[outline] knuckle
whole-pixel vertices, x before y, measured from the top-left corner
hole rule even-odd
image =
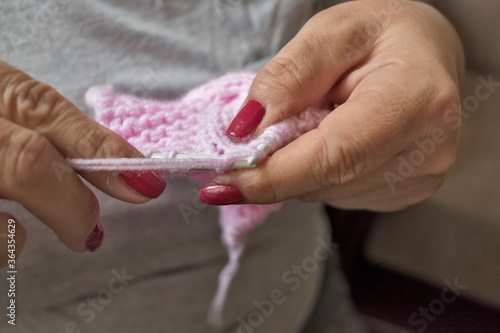
[[[334,163],[331,159],[330,154],[327,143],[323,139],[323,144],[321,145],[317,155],[315,155],[316,159],[311,159],[311,166],[313,179],[316,185],[321,189],[335,184],[334,176],[335,172],[335,168]]]
[[[60,107],[64,102],[62,96],[53,88],[49,85],[38,81],[26,76],[25,74],[16,74],[17,79],[13,79],[14,84],[11,90],[9,100],[11,101],[9,109],[11,113],[10,118],[21,124],[23,124],[30,128],[41,127],[48,125],[56,121],[56,114],[60,111]]]
[[[112,145],[107,144],[111,139],[111,134],[105,131],[99,126],[91,126],[89,125],[85,132],[84,136],[78,139],[75,146],[77,155],[80,156],[90,158],[101,156],[115,156],[113,152],[110,152]]]
[[[322,141],[323,142],[319,150],[318,159],[312,163],[316,168],[313,173],[317,183],[322,188],[330,186],[342,186],[360,175],[366,167],[367,155],[355,140],[347,139],[338,140],[338,144],[332,145],[325,135],[321,135]]]
[[[318,15],[319,21],[324,26],[328,27],[328,35],[331,36],[330,44],[337,46],[343,56],[345,62],[350,63],[366,54],[373,46],[386,29],[388,25],[386,18],[391,18],[391,16],[385,15],[376,15],[381,9],[378,5],[371,3],[364,3],[360,4],[356,1],[353,2],[346,2],[322,12]],[[363,13],[359,15],[352,15],[352,12]]]
[[[299,72],[301,71],[301,65],[297,59],[292,58],[288,56],[280,56],[275,58],[273,63],[268,69],[272,77],[279,83],[284,84],[287,86],[292,86],[302,90],[305,88],[299,76]]]
[[[17,94],[18,86],[23,82],[30,79],[26,74],[18,71],[9,71],[2,74],[0,82],[1,98],[1,106],[0,111],[3,117],[10,119],[15,119],[17,110],[18,97]]]
[[[460,113],[461,109],[460,104],[460,92],[458,86],[448,73],[444,73],[441,71],[437,71],[434,73],[429,73],[428,79],[425,80],[421,80],[419,91],[422,97],[420,108],[425,108],[425,115],[423,119],[445,129],[453,126],[456,121],[450,121],[451,118],[460,118]]]
[[[440,81],[440,83],[436,90],[436,95],[435,99],[436,109],[442,112],[448,110],[453,110],[458,113],[460,109],[460,95],[458,86],[448,74]]]
[[[312,70],[310,66],[306,61],[295,59],[289,56],[283,55],[282,56],[278,55],[265,67],[264,67],[256,78],[255,81],[258,86],[267,88],[266,91],[279,91],[281,95],[287,97],[283,99],[290,104],[296,103],[299,96],[303,95],[306,90],[304,79],[302,79],[302,73],[310,73],[307,75],[311,75]]]
[[[338,146],[337,151],[338,160],[339,162],[337,170],[337,177],[333,178],[336,180],[336,185],[343,185],[355,178],[360,174],[361,169],[364,169],[364,165],[366,160],[366,157],[353,141],[343,141],[341,145]]]
[[[51,164],[55,157],[53,152],[47,139],[38,133],[27,129],[21,129],[13,133],[4,141],[0,143],[3,149],[5,167],[2,173],[3,183],[7,191],[15,192],[18,190],[36,186],[43,180],[43,174],[50,168]]]
[[[278,194],[273,181],[268,173],[264,171],[260,171],[254,170],[257,172],[253,172],[243,179],[242,180],[242,186],[251,199],[252,203],[275,203],[279,201]]]

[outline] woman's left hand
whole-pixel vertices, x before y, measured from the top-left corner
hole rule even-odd
[[[304,201],[323,201],[342,208],[393,211],[421,201],[434,193],[440,186],[455,160],[460,119],[459,83],[464,65],[462,46],[453,27],[441,14],[428,5],[414,1],[372,0],[362,0],[344,3],[330,8],[314,16],[302,29],[258,74],[253,83],[247,101],[254,101],[241,109],[226,133],[233,138],[244,139],[260,133],[266,127],[299,112],[325,96],[339,106],[324,119],[317,129],[310,131],[276,152],[255,169],[233,170],[214,178],[212,182],[201,190],[200,197],[203,202],[212,204],[254,203],[263,204],[277,202],[296,197]]]

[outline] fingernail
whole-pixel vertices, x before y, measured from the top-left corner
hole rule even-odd
[[[91,233],[88,237],[86,243],[86,247],[89,252],[94,252],[100,247],[103,242],[104,236],[104,230],[99,220]]]
[[[264,107],[257,101],[252,100],[247,102],[243,108],[239,112],[233,120],[227,130],[226,135],[234,139],[238,140],[242,140],[246,139],[252,135],[255,131],[261,122],[264,116],[266,111]]]
[[[161,195],[164,190],[166,186],[166,182],[160,176],[155,173],[151,171],[124,171],[119,174],[122,180],[140,194],[151,199],[157,198]]]
[[[226,185],[212,184],[204,187],[200,190],[199,197],[202,202],[207,204],[216,205],[224,205],[235,204],[243,201],[244,198],[241,192],[237,187],[230,185]]]

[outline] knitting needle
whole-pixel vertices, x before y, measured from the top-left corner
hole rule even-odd
[[[216,170],[221,167],[225,169],[255,168],[259,161],[259,156],[238,157],[228,167],[224,162],[229,157],[225,156],[219,156],[204,154],[184,154],[180,153],[174,154],[153,153],[147,158],[89,159],[68,159],[69,165],[77,170],[83,170],[94,171],[101,170],[106,171],[129,170],[164,170],[174,172],[182,172],[192,170]],[[267,155],[271,151],[269,144],[262,144],[257,147],[257,150],[261,151]]]
[[[233,169],[252,168],[256,167],[258,161],[258,157],[254,156],[249,156],[251,157],[236,160],[230,165],[228,169]],[[204,154],[184,154],[178,153],[174,155],[175,159],[195,160],[201,159],[224,160],[225,158],[221,156],[210,155]],[[266,144],[261,144],[256,148],[268,155],[270,151],[270,146]],[[163,154],[159,153],[154,153],[150,155],[150,159],[162,159],[167,157]],[[197,168],[193,170],[212,170],[215,168]]]
[[[175,160],[176,159],[195,162],[199,160],[212,160],[216,161],[225,160],[226,157],[203,154],[183,154],[179,153],[174,155]],[[258,158],[254,156],[249,157],[235,160],[229,167],[228,169],[252,168],[256,166],[258,161]],[[154,153],[149,157],[152,159],[163,159],[167,157],[163,154],[159,153]],[[191,170],[212,170],[215,168],[207,167],[201,167],[199,168],[195,167]]]

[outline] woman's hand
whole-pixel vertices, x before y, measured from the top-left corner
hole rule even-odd
[[[316,15],[303,28],[258,74],[254,81],[246,102],[252,101],[236,116],[228,130],[227,135],[239,140],[258,134],[266,127],[298,112],[325,96],[338,107],[325,118],[317,129],[307,133],[275,153],[255,169],[233,170],[214,178],[212,183],[201,190],[200,197],[205,203],[220,204],[243,203],[272,203],[296,197],[304,201],[324,201],[340,208],[386,211],[398,210],[427,198],[438,189],[455,160],[460,119],[459,83],[464,65],[462,46],[452,26],[442,15],[428,5],[412,1],[376,0],[359,0],[332,7]]]
[[[17,201],[54,231],[62,242],[68,247],[76,251],[94,251],[102,244],[103,230],[99,220],[99,204],[94,194],[83,182],[74,170],[68,167],[65,158],[141,157],[140,153],[121,137],[90,119],[50,86],[35,80],[24,73],[0,61],[0,198]],[[130,172],[120,174],[95,172],[81,174],[85,179],[104,192],[116,198],[133,203],[142,203],[159,196],[165,187],[165,182],[153,172],[134,173]],[[0,266],[6,263],[7,243],[7,228],[10,218],[16,222],[16,249],[21,249],[24,243],[25,234],[18,220],[0,211]]]

